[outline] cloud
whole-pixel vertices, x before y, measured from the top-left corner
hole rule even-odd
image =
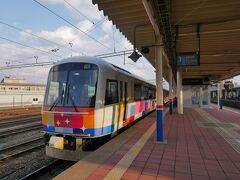
[[[104,21],[101,26],[101,29],[105,32],[109,34],[113,34],[113,26],[111,21]]]
[[[81,16],[72,8],[65,2],[68,2],[70,4],[79,11],[83,14],[82,18],[85,19],[85,16],[94,21],[99,20],[103,17],[103,16],[102,12],[98,11],[98,7],[93,5],[91,0],[57,0],[45,0],[49,3],[54,4],[63,4],[73,15],[77,17]]]
[[[61,44],[66,44],[70,42],[75,40],[78,36],[75,34],[77,34],[74,29],[71,28],[67,26],[63,26],[58,28],[54,31],[50,31],[44,30],[40,32],[37,33],[37,35],[43,38],[45,38],[54,42],[57,42]]]
[[[24,31],[20,32],[21,37],[27,37],[31,36],[31,35],[27,33],[32,33],[32,30],[30,29],[25,30],[24,32],[22,32]]]
[[[36,62],[33,56],[40,52],[36,52],[32,50],[32,49],[20,47],[13,44],[2,43],[1,45],[0,43],[0,54],[2,55],[0,59],[0,66],[3,67],[7,65],[15,65],[32,63]],[[40,67],[19,68],[14,69],[2,70],[1,71],[1,77],[8,75],[12,76],[13,77],[22,77],[26,78],[29,82],[44,83],[45,83],[50,66],[46,67],[45,67],[40,66]],[[50,60],[50,56],[46,54],[42,54],[41,56],[39,53],[39,59],[38,57],[39,62],[44,61],[48,61]]]
[[[98,27],[89,33],[93,38],[88,37],[73,27],[64,25],[53,30],[43,29],[35,33],[36,35],[57,43],[57,44],[46,42],[48,41],[41,40],[24,32],[20,32],[18,40],[22,43],[47,51],[57,48],[60,49],[55,53],[51,53],[64,57],[68,57],[72,54],[74,56],[83,54],[93,56],[99,54],[107,53],[113,50],[113,27],[112,22],[105,21]],[[81,17],[76,11],[69,7],[64,0],[45,0],[44,3],[55,4],[62,4],[76,17],[80,17],[80,21],[76,26],[80,29],[85,32],[89,30],[93,27],[92,21],[96,22],[103,18],[103,13],[98,11],[97,6],[93,6],[91,0],[65,0],[76,8],[82,13],[88,17],[88,19]],[[46,61],[60,59],[53,55],[35,50],[11,44],[1,44],[7,47],[4,53],[4,48],[0,48],[0,53],[5,55],[1,57],[12,60],[10,64],[25,63],[31,63],[35,61],[34,56],[38,56],[38,61]],[[146,60],[142,59],[142,63],[134,63],[128,59],[126,54],[125,58],[127,59],[128,64],[123,65],[123,56],[110,58],[106,60],[120,67],[125,68],[131,72],[147,79],[153,79],[155,76],[151,67]],[[21,69],[18,71],[18,75],[22,74],[31,81],[43,81],[46,79],[48,68],[46,68],[44,72],[40,67]],[[132,49],[131,43],[126,39],[122,35],[118,30],[114,30],[115,47],[116,51]],[[14,70],[8,70],[3,72],[5,72],[14,74]],[[0,60],[1,66],[5,66],[5,61]],[[26,29],[27,32],[33,33],[31,29]],[[73,43],[72,51],[69,43]],[[20,62],[14,61],[20,59]],[[98,41],[97,43],[94,38]],[[59,43],[61,47],[58,46]]]
[[[133,45],[125,38],[124,39],[123,37],[121,42],[126,49],[128,50],[129,49],[133,49]]]

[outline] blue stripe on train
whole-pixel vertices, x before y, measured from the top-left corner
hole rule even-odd
[[[136,105],[132,105],[130,108],[130,116],[134,116],[136,111],[135,112],[136,108]]]
[[[83,130],[82,129],[72,128],[66,128],[50,126],[43,125],[42,127],[44,131],[51,132],[57,132],[73,134],[83,134]],[[90,134],[92,136],[99,136],[107,134],[112,133],[114,129],[114,125],[110,125],[102,128],[99,128],[85,129],[84,134]]]

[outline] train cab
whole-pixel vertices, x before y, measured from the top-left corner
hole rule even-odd
[[[69,150],[75,153],[75,158],[77,150],[82,148],[87,141],[116,133],[118,130],[134,121],[140,117],[154,110],[155,108],[155,86],[146,82],[138,77],[101,59],[90,57],[73,57],[61,61],[56,64],[50,69],[49,73],[44,102],[42,109],[42,123],[48,150],[47,155],[55,157],[55,151],[50,151],[49,148],[54,148],[62,151]],[[62,159],[67,159],[63,157]]]

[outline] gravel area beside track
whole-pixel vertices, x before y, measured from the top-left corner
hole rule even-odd
[[[0,109],[0,120],[12,118],[24,117],[36,115],[40,115],[41,109],[41,107],[35,107],[19,108],[12,108],[10,107],[6,109]]]
[[[7,145],[5,143],[11,144],[15,144],[13,143],[24,140],[26,137],[30,137],[41,134],[43,135],[43,132],[41,128],[33,130],[26,131],[28,132],[23,132],[10,135],[3,137],[0,138],[0,147]]]
[[[33,152],[29,153],[17,158],[11,159],[1,162],[0,163],[0,179],[5,179],[3,180],[12,179],[19,179],[22,177],[23,177],[31,172],[36,170],[48,163],[49,163],[54,160],[53,159],[46,156],[45,153],[45,148],[39,148],[39,149]]]
[[[43,133],[41,129],[37,130],[36,130],[28,132],[17,134],[3,138],[0,139],[0,149],[4,147],[5,147],[16,144],[17,143],[24,142],[25,140],[25,139],[29,138],[33,137],[32,138],[36,137],[43,136]]]
[[[17,156],[11,157],[8,158],[1,161],[0,162],[0,179],[19,179],[24,176],[35,170],[36,170],[52,161],[53,159],[46,156],[45,153],[45,147],[39,147],[39,148],[29,151]],[[0,138],[0,149],[3,149],[7,147],[13,146],[17,145],[35,138],[43,136],[43,132],[40,128],[38,129],[32,130],[25,132],[18,133]],[[2,126],[2,130],[7,129],[9,129],[20,126],[19,123],[17,125],[15,124],[6,128]],[[5,122],[5,120],[1,120],[0,122]],[[9,121],[14,120],[16,119],[9,119]],[[25,123],[28,124],[33,124],[31,123]],[[18,120],[17,117],[16,120]],[[6,122],[8,121],[7,119]],[[20,151],[21,147],[19,150]],[[10,150],[9,153],[11,152]]]

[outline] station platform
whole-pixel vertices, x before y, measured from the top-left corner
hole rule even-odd
[[[168,180],[172,179],[179,180],[203,180],[240,179],[240,114],[225,109],[219,110],[214,107],[201,109],[199,108],[184,108],[184,114],[180,115],[175,112],[173,115],[165,114],[164,133],[168,143],[157,143],[155,139],[156,133],[156,113],[154,112],[137,123],[95,151],[91,153],[73,166],[54,178],[58,180],[63,179],[86,179],[90,180],[105,179],[142,179],[147,180],[155,179]]]

